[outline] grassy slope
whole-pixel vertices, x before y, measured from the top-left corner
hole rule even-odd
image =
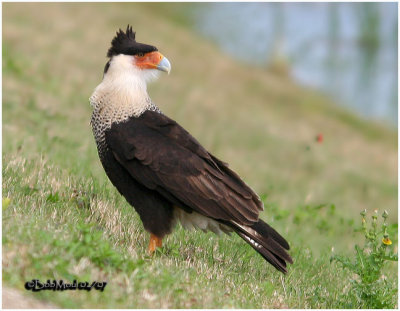
[[[352,232],[352,225],[361,209],[388,209],[392,219],[397,219],[397,134],[378,125],[365,122],[329,104],[322,96],[300,88],[287,79],[274,76],[262,69],[239,64],[177,22],[173,22],[152,4],[7,4],[3,6],[3,195],[12,199],[10,205],[3,210],[3,276],[6,283],[22,289],[24,282],[35,277],[44,280],[52,278],[109,281],[105,293],[89,292],[41,293],[37,296],[65,307],[312,307],[335,307],[336,298],[345,284],[345,273],[329,262],[330,248],[348,252],[359,239]],[[279,275],[237,237],[217,237],[199,232],[185,232],[179,227],[165,242],[165,248],[154,258],[145,257],[147,238],[137,217],[108,181],[99,163],[89,125],[90,111],[88,97],[101,78],[104,55],[115,29],[128,23],[135,25],[139,40],[153,42],[170,60],[174,69],[169,77],[164,76],[149,89],[152,98],[168,114],[184,126],[212,152],[229,163],[259,193],[267,197],[264,218],[285,235],[292,244],[295,262],[287,276]],[[325,142],[320,145],[313,141],[318,132],[324,133]],[[321,204],[335,205],[336,209],[311,209]],[[392,264],[389,271],[394,272],[398,269]]]

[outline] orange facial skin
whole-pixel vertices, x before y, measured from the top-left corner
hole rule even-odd
[[[136,64],[137,67],[141,69],[156,69],[159,63],[160,63],[164,56],[160,53],[157,51],[153,51],[155,52],[146,53],[145,55],[141,56],[136,55],[134,56]]]

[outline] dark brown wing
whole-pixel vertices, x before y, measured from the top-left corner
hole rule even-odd
[[[249,225],[257,222],[259,212],[263,209],[262,204],[258,197],[227,165],[211,155],[186,131],[174,121],[159,113],[147,111],[137,118],[132,117],[125,122],[112,125],[111,129],[106,132],[106,142],[117,160],[130,174],[133,178],[143,185],[158,192],[175,203],[182,202],[182,206],[188,207],[205,216],[227,221],[234,221],[240,224]]]

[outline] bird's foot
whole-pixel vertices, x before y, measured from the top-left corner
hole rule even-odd
[[[155,251],[157,247],[162,247],[162,238],[160,238],[153,234],[150,235],[150,240],[148,250],[150,255],[152,255]]]

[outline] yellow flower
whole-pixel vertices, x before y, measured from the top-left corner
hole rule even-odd
[[[382,239],[382,243],[386,245],[391,245],[392,243],[392,241],[387,237],[386,237]]]
[[[9,205],[11,201],[11,199],[7,197],[3,198],[2,199],[2,206],[3,210],[7,209],[7,208]]]

